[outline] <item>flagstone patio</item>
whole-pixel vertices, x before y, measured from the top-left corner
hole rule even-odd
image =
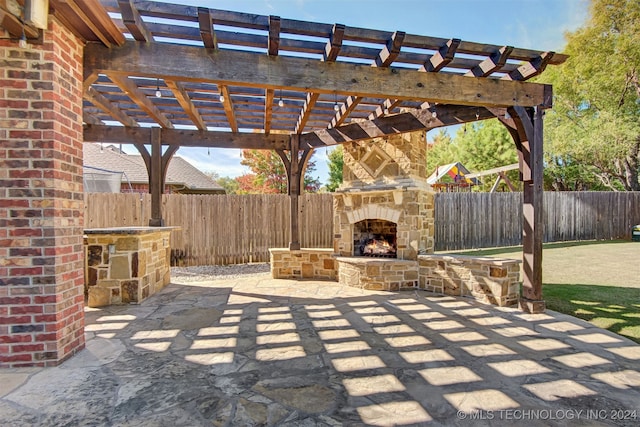
[[[87,348],[56,368],[22,368],[0,370],[0,417],[2,425],[107,425],[130,426],[279,425],[304,426],[373,425],[513,425],[522,421],[529,425],[637,425],[640,414],[640,346],[622,337],[569,316],[553,313],[527,315],[516,309],[494,307],[463,298],[445,297],[423,291],[387,292],[361,290],[331,282],[272,279],[267,273],[258,276],[203,282],[173,283],[141,304],[86,309]]]

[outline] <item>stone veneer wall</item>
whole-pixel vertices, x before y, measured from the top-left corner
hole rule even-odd
[[[86,282],[85,290],[88,299],[87,306],[98,307],[113,304],[140,303],[166,286],[170,281],[170,237],[171,227],[143,227],[139,228],[103,229],[86,230],[85,246],[86,254],[85,270]]]
[[[276,279],[318,279],[335,280],[337,276],[336,262],[333,257],[333,249],[309,249],[291,250],[287,248],[270,248],[270,265],[272,277]]]
[[[419,286],[418,265],[417,261],[402,261],[393,259],[358,257],[337,257],[339,279],[339,283],[352,287],[370,290],[398,291],[402,289],[416,288]]]
[[[51,366],[58,364],[84,347],[83,247],[82,118],[82,66],[83,42],[61,24],[54,16],[49,15],[49,28],[43,32],[42,44],[30,44],[23,49],[0,28],[0,167],[0,367]]]
[[[418,259],[419,266],[420,288],[433,292],[456,296],[470,296],[480,301],[500,306],[508,306],[518,303],[520,292],[520,260],[484,257],[437,255],[420,255]]]

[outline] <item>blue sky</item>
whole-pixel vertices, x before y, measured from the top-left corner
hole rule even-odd
[[[353,26],[448,38],[458,38],[469,41],[561,52],[565,44],[564,33],[575,30],[583,24],[587,17],[588,2],[584,0],[209,0],[205,1],[189,0],[160,0],[175,3],[181,3],[251,13],[327,23],[338,23]],[[212,150],[209,156],[206,149],[182,148],[176,153],[204,171],[213,171],[222,176],[238,176],[248,172],[248,168],[240,165],[240,150]],[[315,174],[324,184],[327,176],[326,149],[316,151],[314,157],[317,166]]]

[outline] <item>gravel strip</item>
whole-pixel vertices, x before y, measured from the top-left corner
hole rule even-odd
[[[203,281],[220,280],[244,277],[260,276],[267,275],[270,271],[270,263],[250,263],[252,264],[218,265],[213,265],[186,267],[171,267],[171,279],[182,282],[190,282]]]

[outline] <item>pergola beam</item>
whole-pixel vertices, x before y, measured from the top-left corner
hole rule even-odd
[[[280,38],[281,20],[279,16],[269,16],[269,22],[268,45],[268,54],[271,56],[277,56],[279,52]]]
[[[427,60],[419,70],[419,71],[432,72],[438,72],[452,61],[462,40],[458,39],[452,38]]]
[[[300,141],[301,147],[310,146],[315,148],[365,140],[373,138],[421,130],[427,130],[440,127],[487,119],[495,117],[490,111],[484,108],[457,106],[438,106],[438,116],[433,118],[432,111],[426,109],[422,109],[390,116],[381,117],[371,120],[354,122],[334,128],[316,131],[300,135]]]
[[[136,85],[132,80],[125,76],[117,74],[108,76],[133,102],[134,102],[154,120],[163,127],[168,128],[173,128],[173,125],[165,115],[157,109],[149,99]]]
[[[458,75],[438,73],[423,73],[412,70],[391,69],[344,63],[328,63],[306,58],[261,55],[249,52],[223,50],[213,51],[190,46],[127,41],[122,47],[107,48],[94,42],[85,46],[84,65],[89,73],[96,72],[111,75],[158,77],[188,82],[209,82],[220,84],[333,94],[425,101],[436,103],[493,107],[551,105],[551,87],[546,85],[507,80],[470,78]]]
[[[215,33],[213,26],[213,18],[211,15],[210,9],[203,7],[198,7],[197,13],[199,26],[200,35],[203,42],[205,48],[210,49],[218,49]]]
[[[334,62],[337,58],[342,45],[344,35],[345,27],[344,25],[336,23],[333,27],[329,42],[327,42],[323,58],[324,62]],[[320,94],[311,92],[307,94],[307,98],[299,116],[294,133],[299,134],[301,133],[310,117],[316,103],[319,98]]]
[[[269,134],[271,130],[272,115],[273,111],[274,89],[266,89],[265,94],[264,118],[264,133]]]
[[[153,42],[153,37],[151,33],[147,28],[138,11],[134,5],[132,0],[118,0],[118,5],[120,9],[122,20],[128,30],[135,40],[143,42]]]
[[[234,132],[238,132],[238,127],[234,111],[233,102],[229,91],[227,86],[223,85],[219,85],[220,94],[223,98],[222,102],[224,110],[230,129]]]
[[[124,126],[135,127],[139,126],[137,122],[125,113],[105,97],[94,89],[93,87],[89,87],[84,93],[84,98],[108,114],[117,121],[123,124]]]
[[[495,71],[503,67],[514,48],[511,46],[504,46],[497,51],[493,53],[490,57],[486,59],[466,73],[465,76],[482,77],[486,77],[490,75]]]
[[[174,96],[182,108],[199,130],[206,130],[206,124],[184,88],[181,83],[170,80],[165,80],[165,83],[172,92]]]
[[[383,68],[389,67],[397,57],[399,55],[406,33],[397,30],[391,37],[384,48],[379,53],[371,65],[372,67]],[[344,121],[352,112],[364,97],[360,96],[349,96],[343,106],[338,111],[332,120],[329,127],[332,128],[341,125]]]
[[[189,147],[253,149],[289,149],[289,139],[288,135],[277,134],[269,135],[254,133],[245,133],[214,131],[205,131],[161,128],[162,145]],[[83,134],[84,142],[101,142],[115,144],[148,144],[151,137],[151,128],[115,126],[88,125],[84,125]]]
[[[555,54],[554,52],[544,52],[542,55],[529,62],[526,62],[515,70],[504,76],[502,79],[509,80],[516,80],[523,81],[529,79],[542,73]]]

